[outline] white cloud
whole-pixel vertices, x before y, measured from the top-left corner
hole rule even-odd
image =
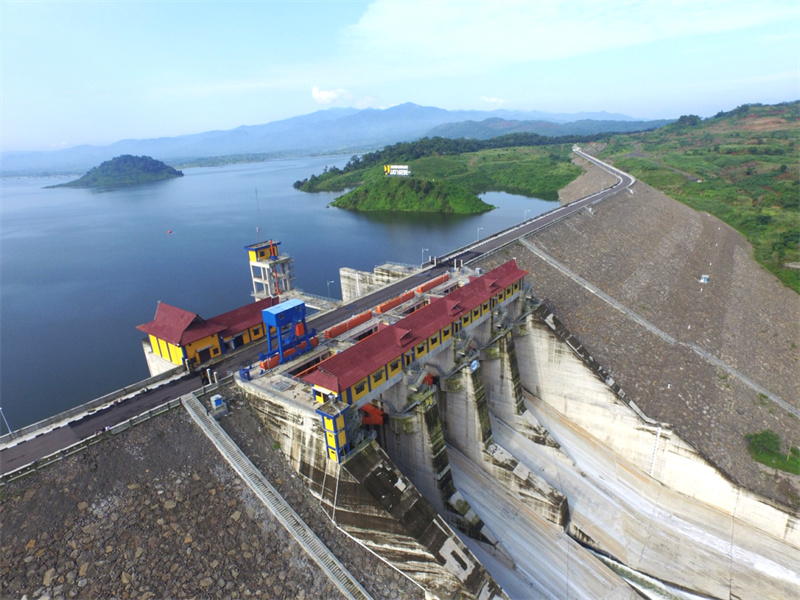
[[[312,98],[317,102],[321,104],[331,104],[340,100],[351,100],[351,94],[346,90],[341,88],[332,90],[321,90],[316,86],[312,86]]]
[[[751,1],[733,0],[725,3],[695,0],[620,0],[613,2],[599,2],[595,0],[502,0],[466,2],[462,0],[417,1],[375,0],[367,9],[359,21],[341,32],[342,45],[349,51],[350,61],[362,68],[369,62],[376,76],[416,74],[423,77],[441,73],[456,75],[472,75],[496,67],[540,60],[549,60],[583,55],[605,50],[633,46],[688,36],[720,33],[776,22],[797,20],[800,14],[796,4],[782,0],[760,0],[756,9]]]
[[[481,100],[486,103],[495,105],[500,106],[504,104],[506,102],[502,99],[493,97],[481,97]]]

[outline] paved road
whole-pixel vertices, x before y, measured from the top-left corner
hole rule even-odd
[[[353,301],[332,311],[315,315],[308,319],[309,324],[320,332],[353,316],[370,309],[451,269],[474,260],[519,238],[557,222],[589,205],[594,204],[632,185],[635,180],[630,176],[576,149],[575,153],[592,162],[616,176],[618,180],[614,186],[548,212],[513,227],[431,261],[418,273]],[[4,474],[29,464],[90,436],[97,431],[113,426],[173,399],[201,388],[200,375],[195,373],[151,390],[145,390],[135,396],[22,442],[0,449],[0,474]],[[255,363],[259,352],[266,352],[266,341],[247,348],[214,364],[211,368],[221,375]]]

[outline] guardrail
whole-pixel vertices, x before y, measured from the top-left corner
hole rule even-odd
[[[0,476],[0,486],[38,471],[39,469],[49,466],[105,440],[111,435],[116,435],[125,431],[132,427],[175,408],[182,404],[179,398],[171,400],[120,423],[104,431],[95,434],[49,455]]]
[[[6,434],[0,437],[0,446],[7,443],[61,422],[73,420],[77,416],[90,412],[113,402],[123,397],[171,378],[183,372],[183,367],[178,366],[166,372],[135,383],[67,410],[48,418]]]

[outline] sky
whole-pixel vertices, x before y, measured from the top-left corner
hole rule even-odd
[[[674,118],[684,114],[710,115],[747,103],[775,103],[800,99],[800,3],[796,0],[498,0],[252,1],[248,2],[0,0],[0,151],[51,150],[84,144],[105,145],[124,139],[166,137],[266,123],[333,107],[386,108],[407,102],[447,109],[493,110],[498,108],[566,113],[604,111],[645,119]]]

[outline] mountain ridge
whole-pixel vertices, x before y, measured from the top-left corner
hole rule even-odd
[[[179,136],[142,139],[125,139],[106,146],[81,145],[55,151],[8,151],[0,153],[0,171],[5,175],[39,173],[81,173],[92,166],[123,154],[152,156],[167,163],[178,164],[196,159],[252,154],[273,155],[302,155],[326,153],[350,153],[367,151],[400,141],[408,141],[427,136],[436,128],[449,123],[495,119],[526,121],[534,120],[561,123],[602,117],[604,121],[626,122],[626,132],[635,120],[625,115],[602,113],[550,114],[537,111],[513,111],[501,109],[491,111],[465,110],[449,111],[441,108],[422,106],[409,102],[384,109],[331,108],[264,124],[243,125],[227,130],[214,130]]]

